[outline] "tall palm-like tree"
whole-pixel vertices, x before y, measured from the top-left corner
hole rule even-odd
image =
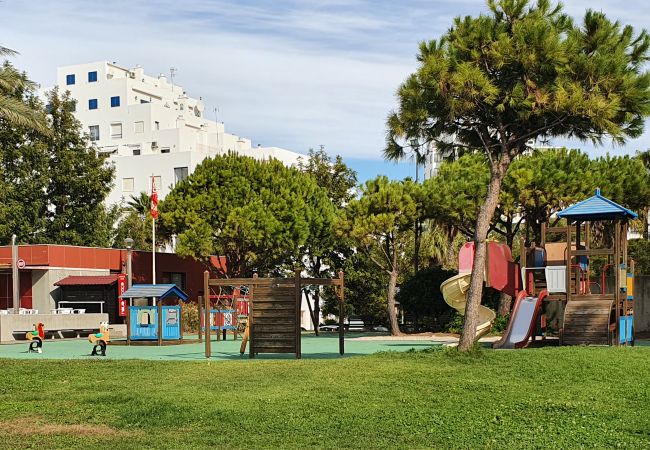
[[[0,120],[3,120],[13,125],[36,129],[40,131],[47,132],[47,126],[44,116],[39,112],[31,108],[16,94],[28,89],[33,89],[35,84],[18,71],[10,63],[6,62],[0,66]],[[17,52],[6,47],[0,46],[0,57],[8,57],[17,55]]]
[[[139,195],[131,195],[129,199],[126,204],[126,210],[128,211],[137,213],[143,220],[146,218],[150,210],[151,204],[151,198],[146,192],[142,191]]]

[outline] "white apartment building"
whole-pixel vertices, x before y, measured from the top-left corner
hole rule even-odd
[[[300,154],[275,147],[252,147],[251,140],[224,132],[224,123],[206,119],[204,115],[205,106],[201,100],[189,97],[183,88],[170,82],[165,75],[154,77],[144,74],[144,68],[128,69],[105,61],[61,67],[57,69],[57,83],[62,91],[68,90],[77,102],[75,115],[96,145],[99,151],[108,154],[116,169],[114,186],[107,199],[107,204],[118,203],[143,191],[149,193],[151,189],[151,177],[154,176],[160,199],[164,197],[176,183],[189,175],[206,158],[231,151],[261,159],[275,158],[290,166],[296,164]]]

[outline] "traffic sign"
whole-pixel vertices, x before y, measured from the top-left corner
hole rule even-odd
[[[18,259],[17,261],[17,265],[18,269],[24,269],[26,266],[26,262],[22,259]]]

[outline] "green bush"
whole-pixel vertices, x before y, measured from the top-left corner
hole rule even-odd
[[[635,261],[635,275],[650,275],[650,241],[642,239],[634,239],[628,241],[628,256]]]
[[[199,316],[198,307],[197,303],[191,302],[184,303],[184,301],[181,305],[181,317],[183,332],[186,333],[198,332],[199,326]]]
[[[456,312],[454,312],[451,317],[451,318],[447,324],[445,331],[449,333],[460,334],[462,330],[464,319],[463,315]]]
[[[504,332],[507,327],[507,326],[509,322],[510,316],[509,314],[504,316],[498,315],[497,316],[495,320],[493,322],[491,330],[494,333],[500,333]]]

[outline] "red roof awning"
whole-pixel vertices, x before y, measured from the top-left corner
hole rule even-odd
[[[117,282],[118,275],[105,275],[101,276],[69,276],[53,284],[56,286],[78,286],[82,285],[91,286],[106,286],[111,285]]]

